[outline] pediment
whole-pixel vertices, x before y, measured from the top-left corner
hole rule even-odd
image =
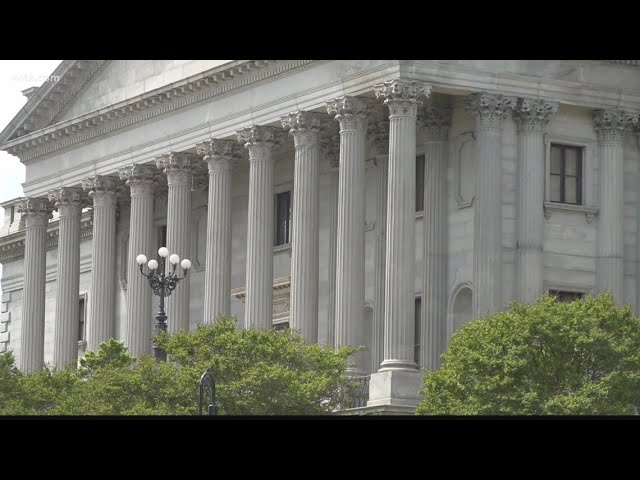
[[[138,97],[147,92],[166,86],[183,78],[218,66],[228,62],[227,60],[64,60],[48,78],[29,98],[26,104],[0,134],[0,145],[18,138],[77,117],[106,108],[114,104]]]
[[[0,144],[23,136],[57,123],[60,118],[91,79],[105,64],[106,60],[64,60],[38,89],[31,94],[26,104],[0,134]]]
[[[56,121],[61,122],[129,100],[156,89],[181,80],[187,76],[213,68],[228,62],[227,60],[110,60],[98,71],[92,77],[74,99],[72,103],[66,107]]]

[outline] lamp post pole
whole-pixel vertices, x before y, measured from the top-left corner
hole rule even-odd
[[[164,306],[164,298],[170,296],[177,286],[178,283],[185,278],[191,265],[190,259],[183,259],[181,263],[179,257],[176,253],[169,256],[169,252],[166,247],[162,247],[158,250],[159,262],[153,258],[147,262],[147,257],[141,254],[136,257],[136,261],[139,266],[141,274],[146,277],[154,294],[160,297],[160,304],[158,313],[155,317],[156,323],[154,330],[154,337],[167,330],[167,317]],[[166,361],[167,357],[166,353],[161,347],[157,346],[154,339],[153,349],[155,359],[159,361]],[[172,266],[170,274],[165,275],[165,264],[167,255]],[[179,262],[185,274],[180,278],[175,270]],[[148,274],[144,273],[144,264],[147,263],[150,273]]]

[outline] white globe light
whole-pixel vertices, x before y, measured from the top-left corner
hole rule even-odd
[[[185,259],[181,261],[181,266],[184,270],[188,270],[191,266],[191,264],[190,260],[186,259]]]
[[[176,254],[172,254],[169,258],[170,263],[173,265],[175,265],[179,263],[180,261],[180,259],[178,255]]]
[[[147,258],[144,254],[140,254],[136,257],[136,261],[138,265],[142,265],[146,263],[147,262]]]
[[[154,259],[153,259],[148,262],[148,266],[150,270],[155,270],[157,267],[158,269],[158,262]]]
[[[161,247],[158,251],[158,253],[161,257],[166,258],[169,254],[169,252],[167,248],[165,247]]]

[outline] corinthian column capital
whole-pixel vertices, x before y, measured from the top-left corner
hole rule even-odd
[[[37,225],[47,225],[48,221],[51,217],[52,208],[50,203],[47,198],[28,197],[24,197],[17,202],[17,210],[22,216],[26,218],[26,226]]]
[[[92,198],[94,206],[106,205],[115,206],[117,198],[119,182],[118,178],[114,176],[93,176],[83,180],[82,185],[83,189],[87,192],[88,196]]]
[[[465,106],[467,110],[471,111],[478,123],[479,128],[490,130],[497,130],[501,129],[502,120],[506,118],[508,110],[516,107],[517,101],[517,97],[506,97],[500,94],[479,93],[472,94],[467,97]]]
[[[196,145],[198,155],[203,155],[202,160],[208,163],[208,173],[219,172],[224,172],[231,171],[235,166],[238,160],[241,156],[241,148],[237,141],[229,139],[212,139]]]
[[[399,79],[395,79],[375,86],[374,87],[374,92],[377,98],[385,98],[384,102],[389,108],[390,116],[416,116],[418,107],[423,103],[418,98],[422,96],[430,97],[431,87],[414,81],[410,81]]]
[[[125,181],[131,190],[131,196],[144,195],[154,195],[155,186],[154,179],[156,171],[152,165],[146,164],[133,164],[122,168],[119,171],[120,179]]]
[[[182,185],[191,184],[192,180],[192,164],[196,157],[194,154],[185,152],[171,152],[156,157],[156,164],[157,168],[162,170],[167,176],[167,181],[169,185],[177,184]]]
[[[279,128],[271,126],[252,126],[238,130],[237,133],[238,142],[248,149],[250,158],[263,157],[269,156],[275,148],[282,144],[286,137],[284,132]]]
[[[559,107],[558,102],[551,102],[539,99],[519,98],[514,108],[514,116],[520,131],[524,132],[539,133],[543,133],[546,125],[549,121],[551,116],[557,112]]]
[[[352,96],[341,96],[326,103],[327,110],[328,114],[334,116],[336,120],[340,122],[340,126],[341,130],[364,130],[366,126],[367,105],[365,100],[361,98]]]
[[[418,119],[419,124],[423,127],[427,138],[427,140],[447,140],[449,129],[451,125],[451,109],[436,107],[430,105],[425,107],[419,112]]]
[[[284,129],[289,131],[289,134],[293,136],[295,146],[304,145],[314,145],[318,144],[320,136],[320,132],[324,116],[318,112],[297,111],[289,114],[282,117],[282,125]]]
[[[638,114],[629,113],[622,110],[605,109],[594,111],[593,118],[594,128],[598,135],[598,140],[602,143],[622,143],[627,129],[633,124],[638,122]]]
[[[48,196],[50,201],[54,203],[55,207],[59,212],[59,216],[80,215],[82,209],[83,193],[83,189],[76,187],[62,187],[60,188],[49,192]]]

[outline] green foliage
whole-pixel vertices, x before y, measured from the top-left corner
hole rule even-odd
[[[588,414],[592,415],[637,414],[640,403],[640,320],[634,316],[629,306],[618,307],[610,294],[605,293],[579,301],[562,303],[545,296],[537,304],[523,305],[512,303],[509,310],[465,325],[452,337],[449,349],[443,356],[441,369],[426,374],[423,393],[425,397],[416,410],[416,414],[435,415],[541,415]]]
[[[347,359],[357,349],[343,348],[336,352],[333,348],[305,344],[301,336],[289,330],[282,332],[235,329],[235,319],[223,318],[215,325],[201,325],[193,332],[181,332],[172,338],[166,333],[155,339],[170,355],[170,362],[157,362],[150,356],[131,357],[123,343],[112,340],[102,343],[98,352],[88,352],[77,370],[47,370],[26,376],[16,370],[11,353],[0,355],[0,414],[25,415],[190,415],[198,413],[199,378],[208,368],[216,380],[218,412],[223,415],[286,415],[327,413],[346,403],[351,386],[344,376]]]

